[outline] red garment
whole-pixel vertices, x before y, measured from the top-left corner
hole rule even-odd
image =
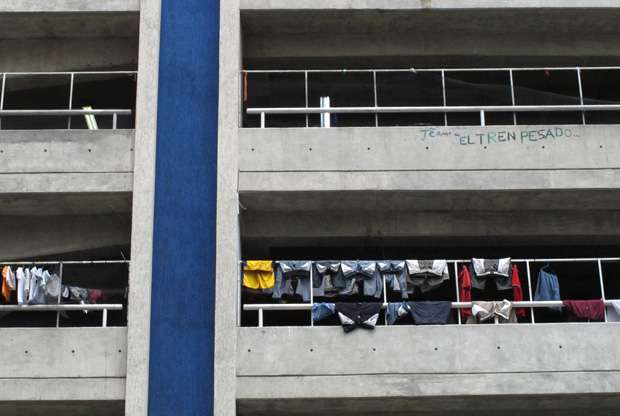
[[[513,297],[513,301],[523,301],[523,293],[518,272],[517,266],[513,264],[512,267],[512,277]],[[517,317],[522,317],[523,319],[526,315],[526,310],[523,308],[517,308],[516,313]]]
[[[592,321],[604,321],[604,302],[601,300],[564,300],[563,303],[567,309],[569,316],[569,320],[574,321],[580,319],[586,319]]]
[[[471,302],[471,287],[472,289],[471,281],[471,277],[467,266],[463,265],[459,274],[459,300],[462,302]],[[461,309],[461,316],[462,320],[466,320],[468,318],[472,315],[471,309]]]

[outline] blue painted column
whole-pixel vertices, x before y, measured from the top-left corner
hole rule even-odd
[[[149,416],[209,415],[213,413],[213,379],[216,199],[219,30],[219,0],[162,0],[156,156],[155,194],[149,382]]]

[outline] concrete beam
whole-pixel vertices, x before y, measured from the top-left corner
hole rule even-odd
[[[109,378],[116,379],[125,377],[126,369],[126,328],[85,328],[0,328],[0,335],[4,341],[0,372],[0,386],[7,386],[6,379],[48,379],[59,378],[76,379]],[[36,395],[37,385],[35,384],[25,391],[11,393],[8,388],[3,388],[0,394],[0,400],[32,400],[40,397]],[[81,392],[92,400],[100,394],[102,400],[118,399],[118,390],[110,397],[110,392],[102,391]],[[68,392],[59,391],[56,400],[67,399]],[[45,399],[52,399],[49,395],[44,394]],[[111,388],[118,387],[113,381]],[[80,399],[78,394],[75,400]]]
[[[619,163],[620,157],[620,143],[616,138],[620,128],[613,126],[586,126],[447,127],[425,127],[301,129],[240,129],[240,163],[239,186],[240,192],[276,191],[430,190],[504,190],[549,189],[620,189]]]
[[[620,333],[613,330],[615,324],[591,324],[490,325],[408,326],[378,327],[373,331],[359,330],[345,335],[340,327],[288,327],[238,328],[237,377],[243,377],[375,375],[386,374],[400,375],[417,374],[499,374],[559,372],[620,372],[620,351],[614,347],[620,339]],[[456,384],[446,380],[447,384],[440,394],[445,395],[460,391]],[[588,387],[572,384],[573,393],[588,392]],[[371,396],[376,394],[371,390],[355,393]],[[497,386],[498,394],[509,386]],[[485,393],[471,385],[472,392]],[[338,389],[332,389],[332,395],[342,394]],[[413,391],[400,391],[404,395],[411,395]],[[429,387],[431,392],[438,395],[439,391]],[[278,391],[273,389],[271,395],[277,395]]]
[[[237,415],[242,416],[307,416],[318,414],[329,416],[370,416],[378,414],[388,414],[392,416],[443,416],[447,414],[456,414],[466,416],[491,416],[499,414],[526,414],[530,416],[546,416],[552,414],[560,414],[564,416],[581,416],[585,414],[596,416],[606,416],[618,413],[618,394],[585,394],[581,395],[569,394],[545,395],[480,395],[395,398],[390,397],[362,398],[308,399],[300,397],[288,399],[240,399],[237,403]],[[343,379],[336,389],[341,388],[343,383],[350,383],[359,390],[364,390],[365,386],[375,387],[372,383],[366,385],[364,377]],[[485,376],[474,375],[469,379],[457,380],[464,382],[466,387],[472,384],[487,385]],[[293,384],[313,391],[314,383],[311,387],[297,378]],[[555,381],[559,378],[542,376],[539,380],[534,380],[546,385],[549,381]],[[509,384],[506,377],[499,379],[490,376],[488,381]],[[395,383],[389,385],[398,390],[408,388],[406,384]],[[423,384],[428,377],[416,377],[411,387],[416,388],[415,380],[420,379]],[[271,382],[260,379],[246,382],[262,382],[267,384]],[[399,382],[406,383],[410,380],[402,377]],[[571,374],[561,375],[566,379],[574,376]],[[275,379],[274,390],[278,386],[279,380]],[[377,376],[377,381],[383,381],[381,377]]]
[[[0,13],[43,13],[90,12],[137,12],[140,10],[139,5],[139,0],[99,0],[95,1],[89,0],[51,0],[47,1],[33,0],[13,0],[0,3]]]
[[[52,173],[131,173],[133,169],[134,130],[5,130],[0,132],[0,174]]]
[[[378,210],[374,211],[308,212],[260,212],[246,213],[242,218],[242,237],[250,239],[310,239],[375,238],[434,239],[456,237],[516,239],[521,238],[548,238],[562,239],[579,237],[584,241],[594,238],[618,241],[620,234],[620,211],[517,211],[470,211],[465,208],[458,211],[441,211],[417,212],[413,210],[396,212]]]
[[[433,9],[441,10],[484,9],[524,9],[531,8],[535,9],[544,8],[616,8],[620,6],[616,0],[591,0],[586,3],[578,0],[547,0],[543,2],[539,0],[521,0],[517,1],[509,0],[300,0],[293,2],[286,0],[241,0],[240,8],[243,10],[282,9],[390,9],[408,10]]]
[[[62,253],[77,252],[112,247],[129,245],[131,221],[129,214],[108,215],[22,216],[0,216],[0,224],[7,239],[0,240],[0,251],[5,260],[18,259],[29,259]]]

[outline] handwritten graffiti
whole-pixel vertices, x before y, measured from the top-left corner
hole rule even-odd
[[[420,130],[422,134],[421,140],[426,141],[444,138],[450,138],[454,140],[456,144],[463,146],[486,146],[507,143],[513,143],[522,144],[552,140],[561,140],[579,138],[580,134],[578,130],[568,127],[551,127],[536,129],[493,130],[474,132],[467,132],[435,127],[429,127]]]

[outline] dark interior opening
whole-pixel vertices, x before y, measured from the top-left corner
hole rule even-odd
[[[70,96],[72,96],[71,109],[81,109],[85,106],[89,106],[95,109],[127,109],[132,110],[132,115],[128,116],[118,115],[117,120],[117,129],[124,129],[134,128],[136,88],[136,79],[134,74],[75,74],[72,95],[71,93],[71,78],[69,74],[41,74],[27,75],[7,74],[6,78],[3,108],[7,110],[35,110],[39,109],[56,110],[69,109]],[[0,127],[4,130],[17,130],[26,129],[30,130],[47,129],[86,129],[87,125],[84,116],[7,116],[2,118]],[[95,116],[99,129],[111,129],[113,125],[113,115]]]

